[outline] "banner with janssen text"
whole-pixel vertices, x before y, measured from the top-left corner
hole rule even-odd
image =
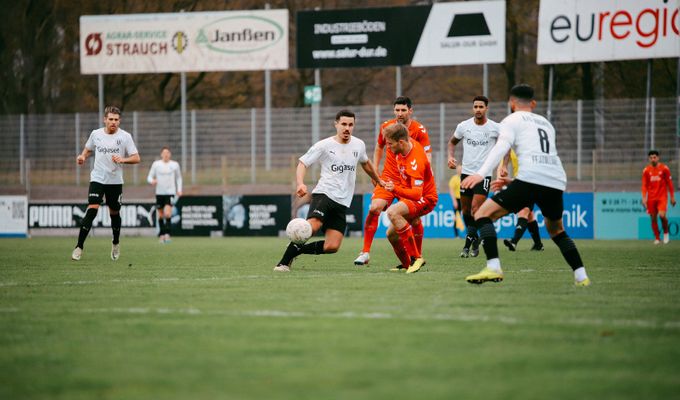
[[[198,12],[86,16],[80,16],[80,52],[81,74],[108,74],[213,71],[257,70],[271,69],[275,70],[288,69],[288,9],[219,12]]]
[[[424,66],[455,65],[491,63],[503,63],[505,59],[505,1],[472,1],[468,2],[437,3],[423,6],[375,8],[361,8],[337,10],[303,11],[297,13],[297,68],[310,68],[364,67],[401,65]]]
[[[635,59],[670,58],[680,57],[680,0],[540,0],[537,64],[551,64]]]

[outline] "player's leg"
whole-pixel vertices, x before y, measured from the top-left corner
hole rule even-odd
[[[165,229],[164,240],[166,243],[170,241],[171,220],[172,210],[171,200],[171,196],[168,196],[167,199],[166,203],[164,207],[164,227]]]
[[[387,238],[392,246],[395,254],[401,263],[391,269],[391,271],[406,271],[410,265],[411,261],[409,256],[406,250],[403,245],[401,240],[396,230],[391,223],[387,230]]]
[[[285,272],[289,271],[293,261],[296,257],[306,251],[310,254],[321,254],[323,251],[324,241],[317,241],[317,242],[302,244],[298,244],[291,242],[288,245],[281,259],[273,271]],[[307,219],[312,228],[312,236],[322,228],[323,222],[320,218],[312,217]],[[310,207],[310,211],[312,209],[313,203]],[[312,201],[314,203],[314,197]]]
[[[651,219],[651,227],[654,234],[655,238],[654,244],[660,244],[660,232],[658,224],[658,201],[654,199],[648,199],[647,207],[648,213]]]
[[[539,227],[535,217],[535,213],[531,210],[527,208],[529,211],[527,218],[528,220],[527,228],[533,240],[533,244],[530,250],[533,251],[543,251],[544,247],[540,235]]]
[[[120,247],[119,242],[122,223],[120,214],[122,194],[122,184],[116,185],[105,185],[105,193],[106,203],[108,207],[111,221],[112,237],[112,242],[111,259],[115,261],[120,257]]]
[[[407,219],[413,207],[411,200],[402,200],[389,206],[386,212],[399,237],[402,244],[412,261],[408,271],[413,269],[413,272],[417,271],[424,263],[415,241],[412,228]]]
[[[364,226],[364,233],[363,248],[359,255],[354,261],[354,265],[365,265],[369,263],[370,257],[370,249],[379,224],[380,214],[392,201],[394,197],[392,193],[383,189],[384,188],[377,187],[374,191],[368,213]]]
[[[491,178],[486,176],[485,179],[473,188],[474,194],[472,199],[471,210],[473,217],[477,211],[487,198],[489,193]],[[479,247],[480,241],[475,220],[473,219],[471,228],[468,228],[468,234],[474,237],[470,250],[470,257],[477,257],[479,253]]]
[[[564,230],[562,217],[563,213],[563,192],[557,189],[541,187],[540,193],[536,193],[537,203],[543,214],[547,230],[552,240],[558,247],[564,258],[573,271],[576,286],[589,286],[590,282],[578,249],[573,241]]]
[[[517,218],[517,221],[513,236],[510,240],[504,240],[504,245],[511,251],[515,251],[518,243],[521,239],[527,228],[528,222],[528,216],[530,212],[529,208],[525,207],[516,214]]]
[[[474,223],[474,219],[471,213],[473,192],[472,189],[461,189],[461,211],[462,215],[466,228],[466,233],[464,246],[460,254],[460,257],[465,258],[469,257],[469,253],[470,247],[475,237],[470,235],[471,229],[475,229],[475,233],[477,228],[473,228]]]
[[[470,283],[483,283],[487,281],[492,281],[499,282],[503,280],[503,274],[498,253],[497,236],[493,222],[505,215],[511,212],[517,212],[523,208],[529,206],[533,206],[531,195],[531,184],[517,180],[513,180],[506,189],[498,193],[484,202],[475,215],[476,223],[480,234],[480,238],[486,257],[486,267],[476,274],[466,277],[466,281]]]
[[[669,229],[669,224],[667,216],[667,198],[663,198],[659,200],[657,207],[658,209],[658,214],[662,224],[663,238],[663,243],[668,244],[670,240]]]
[[[91,229],[94,220],[98,212],[98,209],[102,201],[104,194],[104,189],[103,185],[97,182],[90,182],[88,190],[88,206],[84,217],[81,222],[77,244],[72,253],[72,260],[78,261],[81,257],[85,241]]]
[[[163,195],[156,195],[156,203],[157,217],[159,228],[158,236],[160,243],[164,243],[165,227],[164,199]]]

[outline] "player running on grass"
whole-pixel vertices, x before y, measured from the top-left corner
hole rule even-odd
[[[179,163],[171,159],[171,150],[167,147],[161,149],[161,159],[154,161],[150,169],[147,179],[148,183],[155,186],[157,215],[159,226],[159,243],[168,243],[170,239],[172,208],[172,198],[182,196],[182,176]]]
[[[664,232],[663,243],[668,244],[670,240],[668,219],[666,215],[668,199],[667,198],[667,192],[670,192],[671,204],[673,207],[676,203],[670,170],[667,166],[659,161],[659,152],[655,150],[651,150],[648,154],[649,164],[644,168],[642,176],[642,203],[650,216],[652,229],[655,236],[654,244],[660,244],[660,234],[658,225],[657,216],[661,219],[663,232]]]
[[[376,172],[366,153],[364,141],[352,135],[355,124],[355,114],[347,110],[342,110],[337,113],[335,121],[336,135],[320,141],[313,145],[299,160],[296,172],[296,196],[303,197],[308,193],[304,180],[307,168],[317,161],[321,164],[321,171],[319,180],[312,192],[312,197],[307,218],[314,234],[323,227],[325,231],[324,240],[300,245],[290,242],[274,271],[289,272],[293,260],[300,254],[328,254],[337,252],[342,242],[346,226],[346,211],[350,205],[353,197],[356,178],[356,167],[358,163],[375,183],[384,184]]]
[[[431,212],[437,204],[438,195],[429,159],[421,145],[415,140],[409,137],[408,129],[404,124],[396,123],[387,127],[383,131],[387,146],[395,156],[396,163],[399,174],[399,180],[385,182],[385,190],[391,192],[399,199],[397,203],[390,205],[387,210],[387,214],[391,222],[387,232],[387,236],[397,256],[402,263],[392,270],[402,270],[406,269],[406,273],[415,273],[426,263],[422,256],[422,242],[418,245],[413,233],[414,224],[420,224],[420,217]]]
[[[426,152],[428,159],[431,163],[431,147],[427,130],[422,124],[412,118],[413,108],[411,98],[400,96],[393,102],[393,109],[395,118],[387,121],[382,124],[379,132],[373,160],[375,167],[378,168],[383,154],[385,152],[385,162],[381,176],[383,180],[391,180],[395,181],[399,179],[399,175],[396,165],[395,156],[386,144],[383,131],[386,127],[396,123],[400,123],[406,126],[410,137],[419,142]],[[368,265],[370,258],[370,250],[379,222],[380,214],[395,200],[395,195],[381,187],[376,186],[372,196],[371,202],[364,226],[364,242],[362,251],[354,261],[354,265]],[[423,225],[418,221],[413,224],[413,231],[419,250],[422,245]]]
[[[136,164],[140,162],[140,157],[131,135],[127,132],[119,128],[121,112],[117,107],[107,106],[105,110],[104,123],[106,127],[93,130],[81,153],[76,160],[78,165],[83,165],[86,159],[94,152],[95,156],[88,192],[88,206],[85,216],[82,220],[77,244],[72,252],[71,259],[77,261],[81,259],[85,241],[92,226],[93,221],[104,198],[109,209],[112,232],[112,242],[111,257],[114,261],[118,259],[120,255],[119,237],[122,223],[120,214],[123,180],[122,164]]]
[[[496,142],[499,132],[499,124],[487,118],[488,100],[485,96],[476,96],[473,100],[473,117],[458,124],[448,144],[448,166],[452,169],[457,169],[457,161],[454,157],[455,147],[459,142],[463,141],[463,155],[461,181],[478,170]],[[479,253],[479,240],[473,215],[488,196],[491,179],[490,170],[488,175],[480,182],[473,187],[467,188],[461,187],[461,204],[463,219],[467,228],[467,233],[464,246],[460,254],[461,258],[476,257]]]
[[[546,227],[552,239],[573,271],[576,286],[589,286],[590,282],[576,245],[564,230],[562,219],[563,207],[563,192],[566,187],[566,175],[556,149],[555,130],[548,120],[532,111],[536,105],[533,88],[527,85],[521,84],[511,88],[509,103],[512,113],[501,122],[500,134],[497,142],[477,172],[467,177],[460,185],[465,188],[471,188],[484,180],[512,146],[516,153],[519,163],[519,173],[515,179],[499,178],[494,182],[493,189],[499,189],[507,184],[506,189],[486,200],[475,214],[475,220],[478,227],[483,248],[487,258],[486,267],[476,274],[465,277],[468,283],[498,282],[504,280],[498,253],[496,232],[492,222],[509,213],[517,212],[525,207],[533,208],[534,204],[538,205],[545,218]]]

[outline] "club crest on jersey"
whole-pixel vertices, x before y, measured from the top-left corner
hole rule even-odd
[[[116,139],[116,143],[119,147],[122,143],[122,140],[118,139],[117,141]]]
[[[355,158],[358,158],[358,151],[354,151],[353,154]]]

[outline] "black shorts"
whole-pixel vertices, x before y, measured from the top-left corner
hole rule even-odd
[[[347,225],[346,220],[346,215],[347,207],[332,200],[324,194],[312,194],[312,200],[311,200],[307,219],[314,218],[321,220],[324,230],[331,229],[336,230],[344,234]]]
[[[488,197],[490,186],[491,177],[487,175],[484,180],[473,187],[474,188],[468,189],[460,188],[460,194],[462,198],[464,196],[471,197],[474,195],[483,195],[484,197]],[[465,174],[461,174],[461,182],[470,175]]]
[[[107,185],[96,182],[90,182],[88,193],[88,204],[91,205],[95,204],[99,205],[103,204],[103,199],[105,196],[106,204],[110,210],[118,211],[121,207],[122,193],[123,184],[115,184]]]
[[[160,209],[167,205],[172,205],[172,200],[173,196],[171,195],[156,195],[156,208]]]
[[[561,190],[540,185],[526,182],[515,179],[508,185],[506,189],[493,196],[492,200],[511,213],[515,213],[521,210],[525,207],[532,209],[536,204],[540,209],[544,217],[552,221],[561,220],[563,211],[563,191]]]

